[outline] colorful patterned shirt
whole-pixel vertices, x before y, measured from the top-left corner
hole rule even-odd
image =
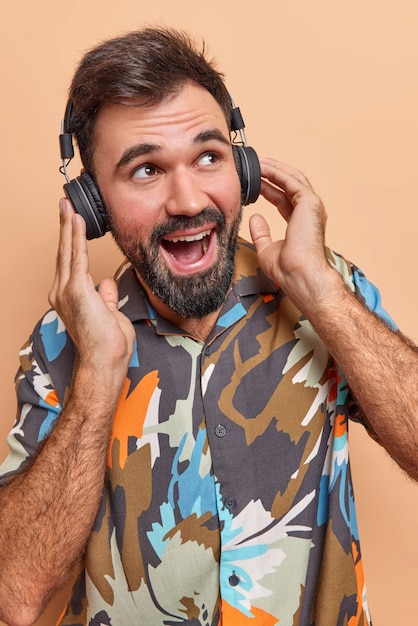
[[[348,455],[347,430],[351,396],[343,376],[311,326],[282,291],[261,273],[253,247],[240,239],[233,285],[207,342],[200,342],[158,315],[149,304],[131,266],[127,262],[118,273],[120,308],[133,323],[137,339],[127,378],[114,418],[103,499],[86,548],[83,565],[62,625],[157,626],[161,625],[284,626],[365,626],[371,623],[367,604]],[[72,376],[74,347],[57,313],[50,310],[40,322],[22,352],[17,384],[20,413],[8,439],[12,451],[0,469],[2,480],[21,470],[58,419]],[[330,250],[329,262],[367,305],[381,314],[378,294],[358,269]]]

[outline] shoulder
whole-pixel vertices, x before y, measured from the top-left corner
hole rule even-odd
[[[369,280],[361,269],[353,263],[347,260],[341,255],[327,248],[327,257],[330,264],[342,277],[345,283],[348,287],[357,297],[365,307],[376,314],[386,325],[395,330],[397,329],[397,325],[382,305],[381,295],[379,289]]]

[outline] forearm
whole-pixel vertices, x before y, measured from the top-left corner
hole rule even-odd
[[[113,416],[119,393],[109,385],[95,384],[90,375],[79,370],[71,396],[53,430],[30,467],[0,491],[0,618],[11,624],[32,624],[54,591],[68,578],[76,561],[80,558],[95,519],[103,490],[108,445]]]
[[[418,354],[412,345],[400,334],[389,329],[372,313],[367,310],[348,289],[335,271],[330,270],[323,296],[307,307],[306,314],[342,370],[371,427],[376,434],[379,441],[402,468],[414,478],[418,480]]]

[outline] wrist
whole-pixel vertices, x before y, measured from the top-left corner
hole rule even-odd
[[[328,310],[335,302],[336,298],[342,298],[346,294],[347,288],[341,276],[326,261],[319,267],[310,267],[309,271],[305,271],[298,273],[294,272],[285,283],[281,285],[286,294],[305,316],[312,321]]]
[[[112,412],[116,407],[121,391],[126,380],[127,372],[127,366],[119,368],[87,363],[80,360],[76,363],[74,372],[71,390],[71,400],[78,405],[85,406],[91,405],[96,407],[101,406],[104,412],[108,411]]]
[[[338,328],[343,324],[348,324],[350,317],[357,308],[359,304],[358,300],[345,283],[341,275],[330,266],[329,269],[321,278],[320,287],[314,292],[309,300],[300,309],[313,326],[326,345],[329,345],[327,340],[332,329]]]

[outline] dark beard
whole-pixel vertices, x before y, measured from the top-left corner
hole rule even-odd
[[[224,214],[219,209],[207,208],[194,218],[181,217],[172,218],[153,230],[148,249],[140,242],[132,238],[124,238],[109,218],[114,239],[124,255],[128,258],[143,281],[155,296],[174,312],[183,318],[201,319],[218,310],[222,305],[230,287],[233,275],[237,240],[242,210],[231,225],[230,229],[226,231],[226,222]],[[194,274],[186,275],[173,274],[159,254],[159,243],[162,238],[177,230],[200,227],[213,222],[217,223],[218,257],[214,264],[208,269]]]

